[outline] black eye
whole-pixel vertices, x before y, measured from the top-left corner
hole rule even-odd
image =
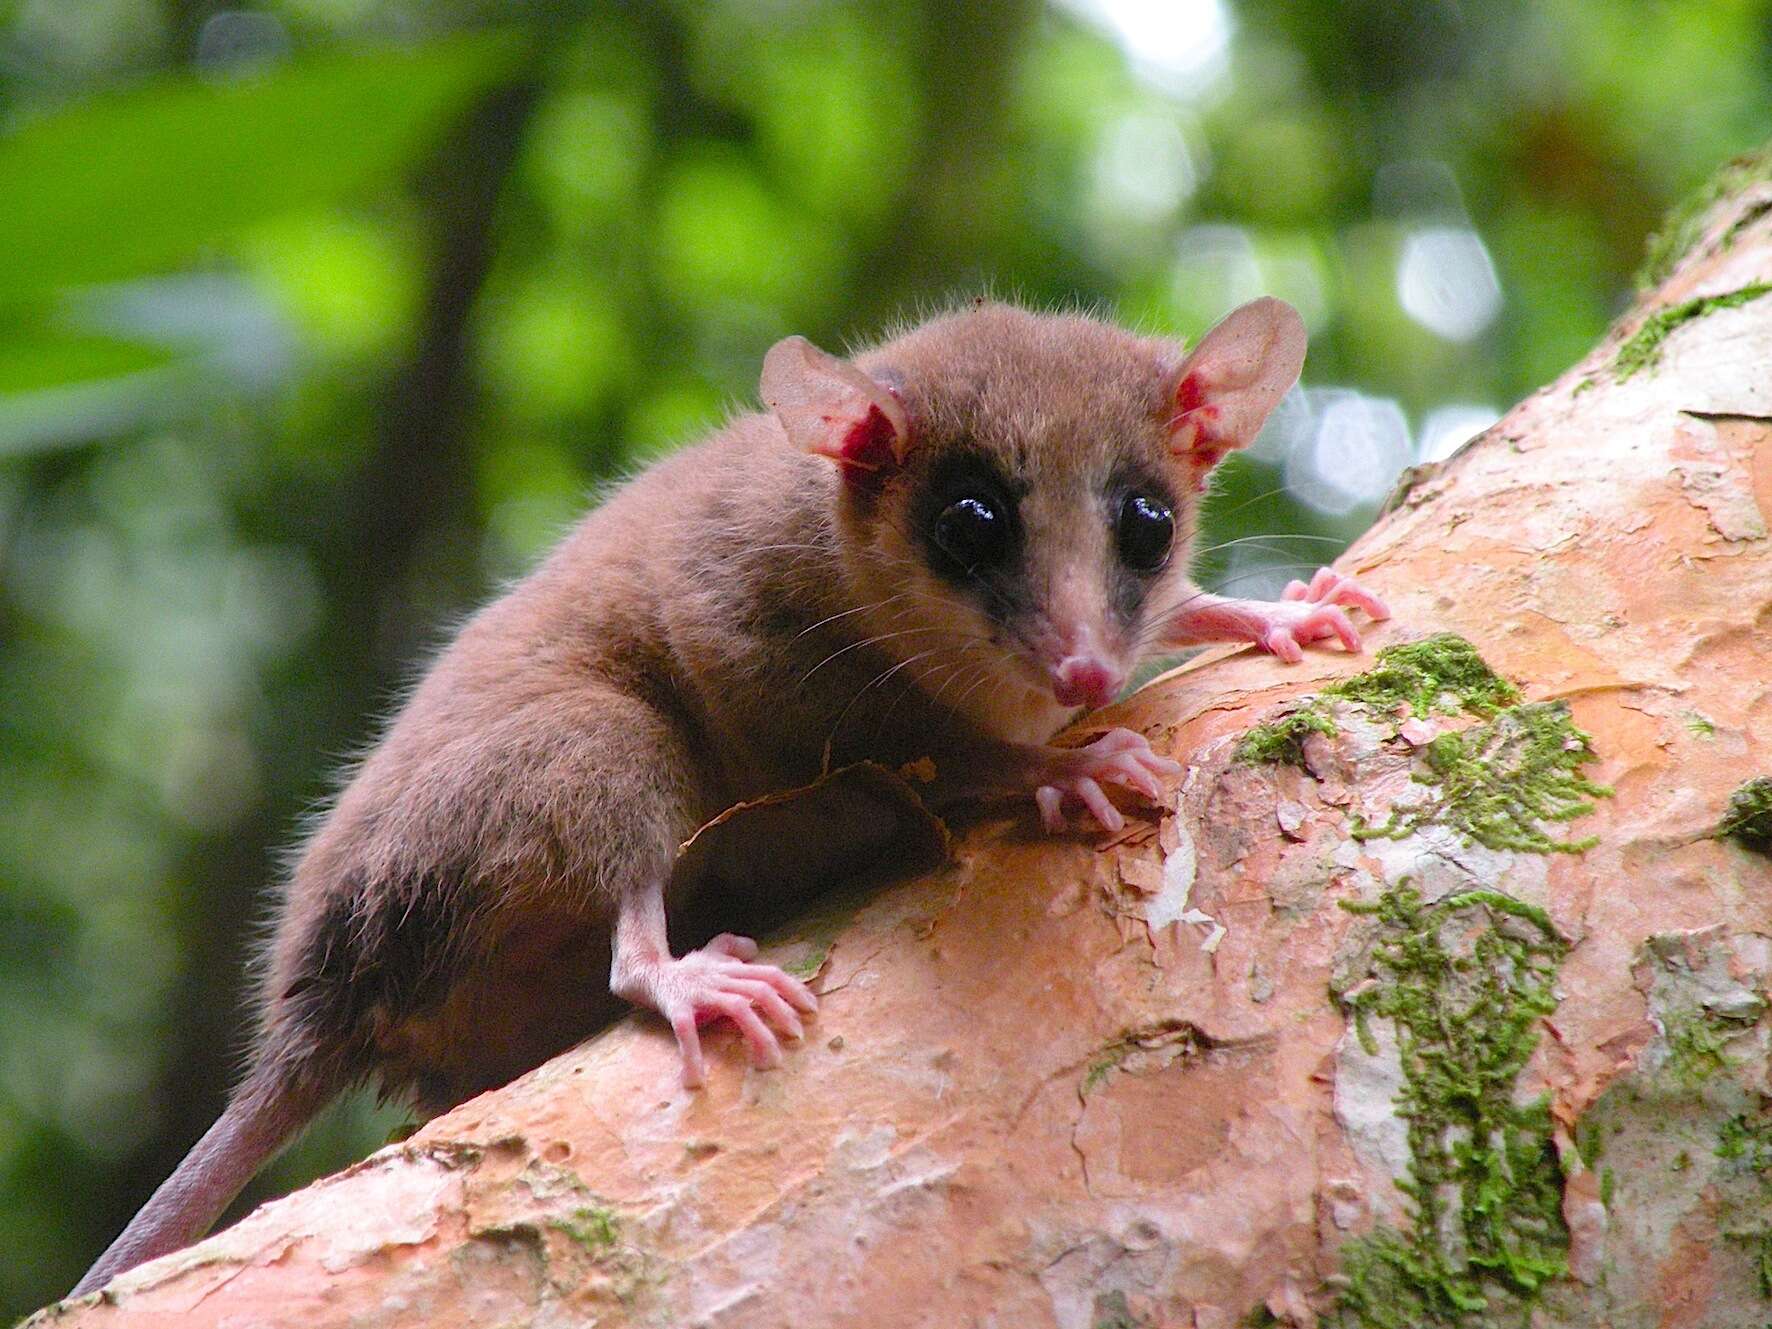
[[[934,538],[937,545],[968,572],[1001,561],[1008,552],[1010,540],[1009,521],[994,501],[981,496],[971,495],[955,500],[940,512],[934,523]]]
[[[1116,538],[1119,554],[1126,566],[1136,571],[1151,572],[1160,569],[1166,563],[1173,541],[1173,517],[1170,508],[1160,501],[1145,495],[1134,494],[1128,496],[1121,505],[1116,528]]]

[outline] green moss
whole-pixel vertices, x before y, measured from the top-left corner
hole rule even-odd
[[[1312,732],[1333,738],[1339,731],[1327,705],[1332,699],[1362,704],[1385,716],[1394,718],[1404,707],[1415,716],[1466,711],[1486,718],[1519,701],[1518,688],[1492,671],[1469,641],[1454,634],[1437,634],[1421,640],[1380,650],[1373,668],[1325,688],[1322,694],[1280,719],[1249,729],[1236,750],[1236,759],[1248,763],[1282,763],[1302,766],[1304,742]]]
[[[1657,311],[1646,319],[1633,336],[1621,346],[1614,360],[1613,369],[1618,381],[1626,380],[1638,372],[1651,367],[1659,360],[1663,343],[1672,332],[1687,323],[1721,309],[1737,307],[1756,299],[1772,290],[1772,283],[1754,282],[1728,293],[1713,296],[1697,297]]]
[[[1611,796],[1612,791],[1581,776],[1580,767],[1594,759],[1589,737],[1572,724],[1566,702],[1524,703],[1503,711],[1490,723],[1438,736],[1421,751],[1427,770],[1414,775],[1417,782],[1437,787],[1434,794],[1419,804],[1394,811],[1384,824],[1375,826],[1357,820],[1351,833],[1357,838],[1402,838],[1429,824],[1448,825],[1472,841],[1493,849],[1535,853],[1579,852],[1591,847],[1595,840],[1558,840],[1547,834],[1546,825],[1571,821],[1593,810],[1592,799]]]
[[[1100,1086],[1131,1052],[1133,1045],[1124,1041],[1109,1045],[1088,1067],[1081,1085],[1081,1093],[1086,1096]]]
[[[597,1206],[584,1206],[574,1210],[567,1216],[551,1220],[549,1226],[571,1238],[593,1256],[612,1249],[619,1241],[619,1218],[612,1210]]]
[[[1129,1031],[1101,1048],[1089,1065],[1078,1090],[1084,1098],[1103,1083],[1133,1055],[1141,1052],[1159,1054],[1164,1058],[1162,1065],[1175,1058],[1195,1055],[1203,1049],[1204,1040],[1197,1026],[1183,1020],[1167,1020]]]
[[[1585,1118],[1576,1124],[1575,1139],[1578,1157],[1583,1166],[1590,1170],[1596,1167],[1604,1151],[1604,1132],[1593,1120]]]
[[[1684,719],[1687,730],[1694,737],[1706,740],[1715,739],[1716,727],[1713,721],[1699,712],[1693,710],[1685,713]]]
[[[1721,1123],[1715,1153],[1719,1161],[1719,1232],[1729,1241],[1746,1247],[1752,1257],[1761,1298],[1772,1299],[1772,1164],[1772,1122],[1759,1115],[1737,1114]]]
[[[593,1202],[581,1203],[567,1211],[543,1220],[546,1230],[559,1234],[575,1246],[578,1252],[556,1249],[555,1256],[565,1255],[546,1264],[547,1278],[556,1287],[589,1299],[611,1298],[630,1308],[665,1279],[666,1267],[625,1232],[619,1212],[591,1197]],[[548,1247],[541,1245],[544,1262],[548,1260]]]
[[[1756,182],[1772,178],[1772,148],[1763,148],[1728,163],[1703,185],[1669,210],[1659,229],[1649,239],[1643,264],[1636,276],[1637,288],[1645,290],[1658,286],[1670,276],[1681,260],[1702,237],[1706,220],[1712,208],[1721,200]]]
[[[1425,717],[1436,711],[1452,715],[1461,710],[1486,718],[1519,701],[1520,693],[1512,683],[1494,673],[1469,641],[1454,634],[1445,633],[1381,650],[1373,669],[1325,688],[1324,695],[1361,703],[1390,714],[1406,705],[1416,717]]]
[[[1763,854],[1772,854],[1772,777],[1763,776],[1747,781],[1733,792],[1725,815],[1714,834],[1719,838],[1730,838],[1749,850]]]
[[[1733,1172],[1760,1175],[1772,1173],[1772,1121],[1737,1114],[1724,1121],[1719,1130],[1715,1155],[1730,1165]]]
[[[1594,757],[1588,736],[1572,724],[1566,703],[1524,703],[1516,686],[1493,671],[1468,641],[1451,633],[1382,650],[1373,669],[1326,688],[1322,695],[1279,719],[1250,729],[1237,747],[1236,759],[1250,763],[1283,762],[1302,766],[1304,741],[1314,732],[1333,738],[1338,731],[1327,705],[1331,699],[1360,704],[1384,716],[1472,713],[1490,722],[1434,738],[1420,753],[1426,769],[1414,778],[1437,792],[1411,808],[1394,810],[1385,824],[1375,826],[1356,819],[1351,833],[1357,838],[1401,838],[1430,823],[1452,826],[1471,840],[1492,848],[1529,852],[1580,852],[1594,842],[1552,839],[1546,825],[1572,820],[1592,810],[1592,799],[1610,796],[1611,790],[1585,779],[1579,769]]]
[[[1743,1026],[1701,1008],[1667,1013],[1663,1018],[1664,1033],[1668,1050],[1667,1069],[1681,1085],[1696,1087],[1731,1065],[1726,1049],[1729,1038]]]
[[[1333,739],[1339,731],[1320,699],[1316,699],[1278,720],[1256,726],[1248,731],[1238,745],[1235,755],[1238,761],[1255,764],[1261,763],[1303,765],[1303,745],[1309,734],[1317,733]]]
[[[1444,1288],[1446,1279],[1437,1259],[1424,1259],[1399,1232],[1382,1227],[1371,1234],[1345,1243],[1340,1252],[1341,1278],[1345,1285],[1327,1322],[1336,1326],[1358,1326],[1362,1329],[1424,1329],[1431,1325],[1457,1325],[1465,1310],[1487,1310],[1487,1298],[1478,1298],[1473,1306],[1460,1307],[1448,1300],[1455,1290]]]
[[[1516,1309],[1524,1317],[1547,1283],[1565,1272],[1568,1235],[1561,1216],[1562,1174],[1554,1147],[1548,1100],[1517,1104],[1517,1082],[1538,1042],[1540,1020],[1555,1010],[1554,979],[1567,947],[1544,911],[1494,891],[1469,891],[1429,904],[1407,882],[1387,890],[1375,903],[1344,906],[1380,922],[1369,978],[1337,994],[1369,1052],[1378,1048],[1370,1022],[1387,1018],[1395,1028],[1404,1082],[1394,1109],[1407,1126],[1410,1164],[1398,1187],[1408,1196],[1413,1220],[1405,1231],[1382,1228],[1341,1248],[1343,1284],[1334,1323],[1368,1329],[1466,1325],[1477,1315]]]

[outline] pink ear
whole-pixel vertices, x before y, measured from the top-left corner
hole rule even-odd
[[[1228,452],[1249,445],[1279,401],[1298,379],[1305,355],[1307,338],[1304,326],[1295,308],[1270,296],[1242,305],[1214,326],[1174,372],[1169,427],[1173,452],[1201,467],[1201,477]]]
[[[910,427],[901,402],[884,386],[849,363],[825,353],[803,337],[793,336],[778,342],[765,357],[761,380],[761,396],[796,446],[830,458],[842,467],[846,478],[856,483],[877,484],[902,463],[910,447]]]

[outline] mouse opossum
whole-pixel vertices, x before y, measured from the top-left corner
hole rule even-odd
[[[932,759],[931,806],[987,795],[1029,793],[1050,830],[1075,806],[1109,829],[1122,824],[1104,782],[1154,798],[1177,766],[1122,729],[1078,750],[1047,746],[1068,719],[1115,698],[1141,658],[1183,643],[1248,639],[1289,660],[1319,636],[1360,646],[1341,604],[1384,618],[1380,602],[1327,569],[1272,604],[1205,595],[1187,579],[1187,559],[1209,470],[1229,451],[1247,444],[1300,372],[1305,330],[1291,307],[1267,298],[1235,310],[1191,352],[1078,315],[1047,315],[983,301],[909,330],[846,362],[791,337],[768,352],[760,385],[766,406],[643,472],[590,514],[531,576],[470,620],[412,695],[313,833],[290,877],[263,970],[260,1026],[251,1068],[222,1116],[81,1282],[77,1293],[202,1234],[258,1167],[343,1088],[371,1078],[430,1114],[503,1082],[570,1045],[607,1015],[608,992],[662,1013],[680,1043],[685,1084],[704,1078],[698,1023],[722,1017],[738,1025],[758,1065],[774,1065],[816,1000],[799,980],[755,960],[754,942],[727,934],[682,957],[666,945],[667,892],[676,848],[707,819],[741,800],[807,783],[828,768],[867,758],[890,767]]]

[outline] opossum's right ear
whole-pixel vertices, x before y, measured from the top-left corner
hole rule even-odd
[[[910,425],[903,407],[890,389],[851,364],[826,353],[801,336],[792,336],[775,344],[764,359],[760,393],[796,446],[832,459],[849,482],[874,488],[902,464],[911,445]]]

